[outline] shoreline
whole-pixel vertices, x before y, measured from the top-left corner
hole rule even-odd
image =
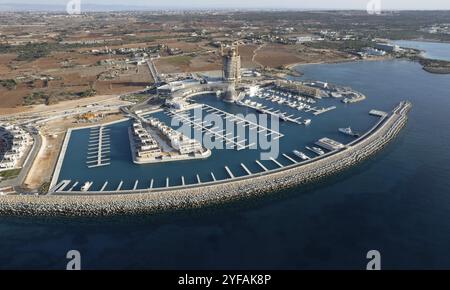
[[[344,59],[333,61],[325,61],[310,63],[296,63],[290,64],[286,66],[288,69],[292,70],[296,67],[309,65],[328,64],[352,63],[362,62],[381,61],[396,59],[394,57],[390,56],[385,56],[383,57],[376,57],[364,59]]]
[[[230,201],[259,196],[284,189],[313,182],[342,171],[357,164],[370,157],[383,148],[394,139],[407,122],[407,115],[411,107],[411,103],[403,102],[394,109],[391,115],[368,136],[353,146],[312,163],[262,176],[257,176],[245,180],[231,181],[219,184],[207,185],[201,187],[127,195],[123,194],[111,196],[62,196],[58,195],[46,196],[5,196],[0,199],[0,215],[9,216],[60,216],[73,217],[96,216],[131,215],[152,213],[185,208],[196,208],[212,204],[219,204]]]

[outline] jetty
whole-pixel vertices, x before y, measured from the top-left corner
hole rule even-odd
[[[0,200],[0,214],[4,215],[75,216],[94,216],[99,215],[136,214],[155,212],[177,208],[194,207],[200,207],[208,204],[240,199],[244,197],[255,196],[318,180],[355,165],[368,158],[380,150],[398,135],[400,131],[407,123],[408,113],[412,106],[409,102],[402,102],[384,118],[380,119],[368,132],[345,147],[299,164],[294,164],[259,174],[212,182],[207,182],[191,186],[162,188],[151,190],[123,191],[119,195],[108,192],[101,193],[93,191],[82,193],[64,191],[64,187],[71,183],[71,181],[62,181],[52,189],[56,191],[51,195],[38,197],[25,195],[3,196]]]

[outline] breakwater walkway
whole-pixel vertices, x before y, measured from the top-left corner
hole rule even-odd
[[[246,179],[239,179],[208,185],[172,190],[171,189],[148,193],[144,192],[133,194],[126,194],[95,196],[91,195],[87,196],[76,195],[72,196],[4,196],[0,198],[0,215],[66,216],[102,216],[126,214],[142,214],[180,208],[192,208],[214,203],[215,204],[260,195],[311,182],[336,173],[359,163],[379,151],[395,137],[405,125],[407,121],[407,115],[412,105],[408,102],[401,102],[396,108],[363,138],[336,153],[306,164],[292,167],[258,176],[253,176]]]

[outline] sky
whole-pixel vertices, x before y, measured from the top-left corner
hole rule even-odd
[[[80,0],[82,5],[89,5],[93,4],[97,5],[124,6],[128,5],[133,6],[145,6],[149,8],[178,8],[183,9],[190,8],[194,9],[205,8],[241,8],[264,9],[337,9],[366,9],[368,1],[381,1],[381,6],[383,10],[436,10],[443,9],[450,10],[450,0],[353,0],[258,0],[125,0]],[[0,0],[0,5],[11,4],[15,6],[26,4],[43,5],[59,5],[64,6],[71,0]]]

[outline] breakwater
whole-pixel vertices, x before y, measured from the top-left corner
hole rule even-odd
[[[334,154],[311,163],[261,176],[257,176],[247,179],[232,181],[206,186],[157,192],[124,195],[89,196],[5,196],[0,198],[0,215],[7,215],[73,216],[101,216],[125,214],[141,214],[177,208],[187,208],[200,207],[207,204],[224,202],[272,192],[317,180],[348,168],[364,160],[383,148],[387,144],[397,135],[407,122],[407,114],[412,105],[407,102],[403,102],[369,134],[351,146]]]

